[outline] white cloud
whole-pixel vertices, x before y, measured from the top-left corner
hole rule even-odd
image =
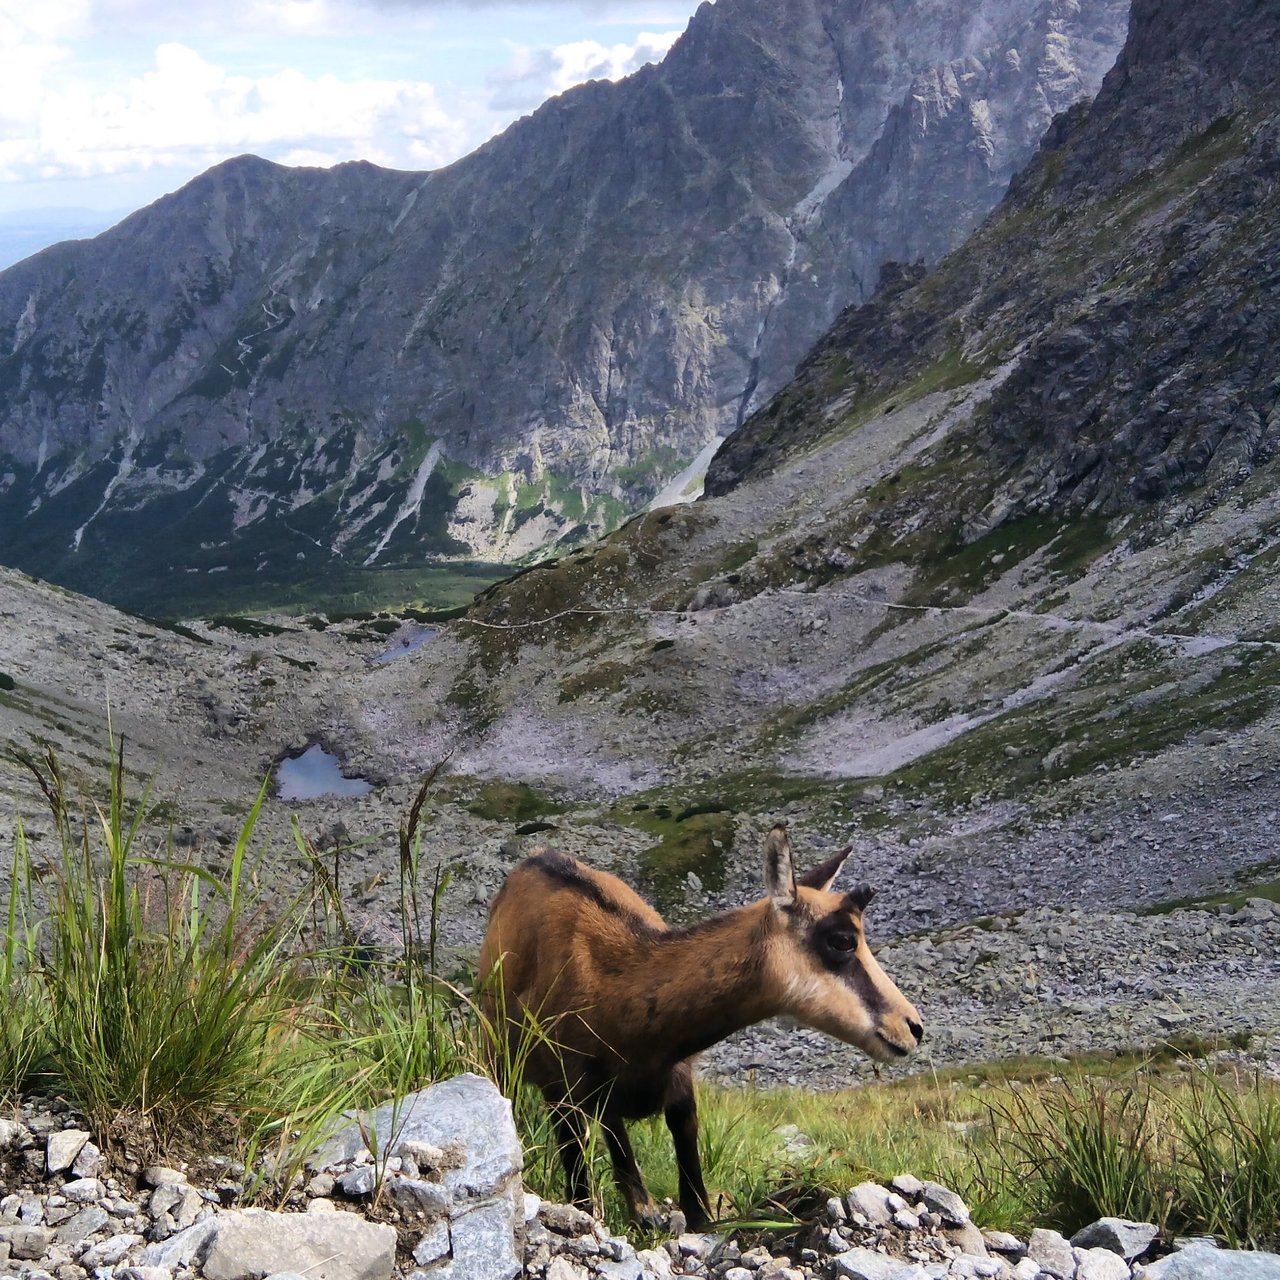
[[[24,168],[46,177],[62,174],[110,174],[127,170],[188,163],[196,168],[244,149],[279,158],[305,155],[311,164],[377,156],[383,162],[412,168],[452,159],[466,138],[466,126],[443,109],[430,83],[387,79],[341,80],[331,75],[308,76],[293,68],[258,77],[232,74],[183,44],[169,42],[156,48],[153,69],[114,88],[96,93],[78,85],[43,94],[34,127],[0,139],[0,179],[22,178]]]
[[[229,156],[248,150],[283,163],[325,165],[358,158],[397,168],[427,169],[450,163],[547,97],[589,78],[618,78],[665,54],[698,0],[180,0],[0,0],[0,211],[64,203],[106,208],[136,207]]]
[[[659,33],[642,32],[633,43],[620,43],[608,46],[592,40],[577,41],[556,46],[539,48],[519,47],[507,67],[489,78],[493,93],[489,104],[496,110],[529,109],[538,105],[547,98],[588,80],[599,79],[617,80],[637,70],[647,63],[661,60],[682,33],[678,30]]]

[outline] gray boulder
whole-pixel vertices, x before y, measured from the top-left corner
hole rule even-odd
[[[212,1241],[202,1267],[205,1280],[238,1280],[247,1275],[292,1271],[303,1272],[313,1280],[391,1280],[395,1261],[396,1233],[392,1227],[370,1223],[352,1213],[287,1214],[251,1209],[217,1215]]]
[[[1280,1280],[1280,1254],[1219,1249],[1205,1243],[1195,1243],[1153,1263],[1138,1268],[1134,1273],[1134,1280]]]
[[[849,1214],[860,1214],[869,1222],[875,1225],[886,1225],[890,1222],[892,1214],[888,1201],[890,1194],[885,1188],[876,1183],[868,1181],[851,1188],[847,1193],[846,1202]]]
[[[934,1182],[925,1182],[920,1197],[927,1209],[938,1214],[946,1225],[958,1227],[965,1225],[970,1221],[970,1212],[961,1197],[949,1189]]]
[[[513,1280],[522,1270],[525,1205],[521,1173],[523,1158],[509,1103],[488,1079],[467,1073],[360,1116],[324,1144],[308,1163],[319,1172],[335,1169],[369,1149],[380,1163],[400,1156],[417,1169],[430,1172],[430,1178],[406,1178],[390,1172],[384,1182],[386,1194],[404,1213],[415,1215],[424,1230],[415,1258],[433,1280]]]
[[[1130,1269],[1125,1260],[1116,1253],[1106,1248],[1087,1248],[1078,1250],[1076,1280],[1130,1280]]]
[[[1158,1229],[1154,1224],[1134,1222],[1107,1216],[1083,1228],[1071,1237],[1071,1245],[1083,1249],[1103,1248],[1129,1261],[1144,1252],[1158,1235]]]
[[[833,1259],[834,1274],[842,1280],[927,1280],[927,1274],[922,1267],[864,1248],[858,1247],[846,1251]]]
[[[1071,1245],[1060,1233],[1046,1229],[1036,1229],[1031,1232],[1027,1248],[1027,1257],[1037,1264],[1043,1272],[1057,1280],[1071,1280],[1075,1273],[1076,1264]]]

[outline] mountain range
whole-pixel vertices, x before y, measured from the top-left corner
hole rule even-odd
[[[695,494],[709,453],[773,393],[843,307],[868,300],[887,260],[934,262],[965,237],[999,198],[1054,116],[1095,91],[1121,43],[1128,5],[1117,0],[785,0],[725,0],[702,6],[668,57],[620,83],[594,82],[562,95],[465,159],[432,174],[392,172],[359,163],[328,170],[287,169],[248,156],[221,165],[92,241],[58,245],[0,274],[0,532],[6,562],[135,605],[207,581],[266,579],[419,563],[428,555],[517,560],[607,529],[654,498]]]

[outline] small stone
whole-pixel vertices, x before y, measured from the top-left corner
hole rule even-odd
[[[337,1212],[337,1207],[333,1200],[323,1197],[314,1197],[308,1201],[305,1212],[310,1213],[330,1213]]]
[[[142,1237],[131,1233],[115,1235],[85,1251],[81,1258],[82,1265],[91,1270],[101,1266],[115,1266],[136,1246],[142,1242]]]
[[[943,1229],[947,1239],[964,1253],[978,1257],[985,1257],[987,1252],[984,1238],[981,1231],[971,1221],[958,1227],[947,1227]]]
[[[862,1215],[868,1222],[877,1225],[888,1225],[891,1220],[891,1210],[888,1203],[889,1193],[885,1188],[874,1182],[866,1181],[850,1189],[846,1194],[846,1202],[850,1216]]]
[[[47,1253],[52,1240],[50,1232],[41,1227],[20,1227],[10,1230],[8,1241],[12,1257],[17,1260],[33,1261],[42,1258]]]
[[[450,1249],[450,1240],[447,1222],[442,1221],[435,1224],[423,1236],[413,1251],[414,1260],[419,1266],[426,1267],[431,1265],[447,1255]]]
[[[1043,1274],[1038,1264],[1032,1259],[1024,1257],[1013,1266],[1012,1273],[1012,1280],[1036,1280]]]
[[[722,1280],[751,1280],[755,1273],[749,1269],[741,1266],[734,1266],[725,1272]]]
[[[1078,1251],[1077,1257],[1076,1280],[1130,1280],[1130,1268],[1123,1258],[1116,1253],[1104,1248],[1085,1248]]]
[[[46,1172],[53,1174],[61,1172],[70,1168],[91,1136],[88,1132],[76,1129],[68,1129],[50,1135],[47,1141],[45,1157]]]
[[[637,1252],[637,1259],[641,1264],[645,1275],[656,1280],[671,1280],[673,1270],[669,1256],[664,1251],[656,1249],[646,1249]]]
[[[372,1195],[377,1185],[377,1172],[372,1165],[363,1165],[352,1170],[338,1179],[337,1186],[348,1198],[357,1199]]]
[[[395,1177],[388,1180],[386,1186],[387,1195],[402,1211],[420,1214],[427,1217],[437,1217],[447,1212],[451,1203],[451,1196],[444,1184],[412,1178]]]
[[[166,1166],[157,1165],[146,1168],[143,1172],[142,1178],[146,1185],[156,1188],[166,1186],[185,1185],[188,1180],[185,1173]]]
[[[704,1258],[709,1252],[714,1242],[712,1238],[701,1234],[687,1232],[680,1235],[677,1240],[677,1246],[680,1253],[683,1257]]]
[[[1004,1255],[1020,1258],[1026,1253],[1025,1245],[1015,1236],[1007,1232],[995,1230],[983,1230],[983,1237],[988,1250]]]
[[[843,1223],[847,1218],[844,1202],[838,1197],[830,1197],[826,1203],[826,1212],[828,1221],[832,1223]]]
[[[642,1265],[636,1257],[627,1259],[604,1261],[597,1264],[596,1269],[597,1273],[606,1280],[642,1280],[644,1273]]]
[[[938,1214],[946,1225],[958,1227],[970,1222],[970,1212],[962,1199],[953,1191],[935,1182],[925,1182],[919,1194],[919,1198],[929,1210]]]
[[[918,1216],[906,1209],[898,1209],[892,1215],[892,1224],[902,1230],[911,1231],[919,1229],[920,1224]]]
[[[1070,1244],[1061,1234],[1053,1230],[1036,1228],[1031,1232],[1027,1247],[1027,1257],[1036,1263],[1044,1273],[1059,1280],[1071,1280],[1075,1273],[1076,1263]]]
[[[265,1274],[291,1268],[331,1280],[389,1280],[394,1266],[396,1235],[392,1227],[366,1222],[356,1214],[290,1214],[251,1209],[220,1214],[202,1270],[206,1280],[236,1280],[250,1273]]]
[[[546,1280],[588,1280],[588,1273],[586,1269],[570,1262],[567,1258],[559,1256],[552,1259],[546,1270]]]
[[[859,1247],[847,1251],[833,1259],[834,1275],[842,1280],[916,1280],[927,1275],[921,1267],[868,1249]]]
[[[311,1178],[306,1187],[307,1196],[327,1198],[332,1194],[336,1181],[332,1175],[327,1173],[318,1173]]]
[[[590,1214],[574,1206],[559,1204],[543,1204],[539,1213],[539,1219],[545,1226],[558,1235],[569,1237],[577,1237],[587,1234],[591,1234],[595,1225],[595,1220]]]
[[[78,1178],[89,1178],[96,1177],[101,1171],[104,1163],[100,1149],[91,1141],[87,1141],[83,1146],[73,1162],[71,1169]]]
[[[97,1202],[105,1197],[105,1189],[102,1183],[96,1178],[79,1178],[62,1186],[61,1193],[71,1203],[81,1205]]]
[[[57,1229],[56,1238],[61,1245],[68,1246],[80,1243],[106,1226],[110,1220],[110,1215],[99,1206],[87,1206]]]
[[[925,1184],[912,1174],[900,1174],[893,1178],[890,1184],[892,1189],[914,1203],[918,1200],[924,1189]]]

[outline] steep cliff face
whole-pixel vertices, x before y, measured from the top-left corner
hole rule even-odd
[[[720,451],[708,470],[707,492],[722,493],[826,435],[852,404],[862,413],[915,378],[945,377],[958,385],[998,371],[999,387],[967,425],[933,450],[936,485],[919,507],[918,518],[970,541],[1019,516],[1084,511],[1114,516],[1194,485],[1208,502],[1270,457],[1280,439],[1275,353],[1280,335],[1280,242],[1276,179],[1280,174],[1280,75],[1259,50],[1277,34],[1275,6],[1239,3],[1236,20],[1147,0],[1135,6],[1132,37],[1091,107],[1070,112],[1054,123],[1036,160],[1015,179],[1007,199],[974,237],[930,274],[892,272],[880,297],[842,315],[789,388]],[[905,492],[882,512],[902,514],[921,492]]]
[[[351,165],[330,171],[285,170],[252,158],[226,163],[92,242],[59,246],[0,275],[0,451],[10,459],[0,481],[0,525],[18,563],[85,584],[85,552],[163,572],[258,565],[300,554],[382,565],[429,551],[517,557],[554,538],[585,536],[645,500],[777,387],[841,307],[866,298],[885,258],[933,259],[959,241],[996,200],[1054,113],[1095,89],[1118,47],[1128,5],[1117,0],[861,0],[725,0],[701,8],[665,62],[618,84],[592,83],[562,96],[459,163],[426,176]],[[164,559],[147,554],[163,533]]]

